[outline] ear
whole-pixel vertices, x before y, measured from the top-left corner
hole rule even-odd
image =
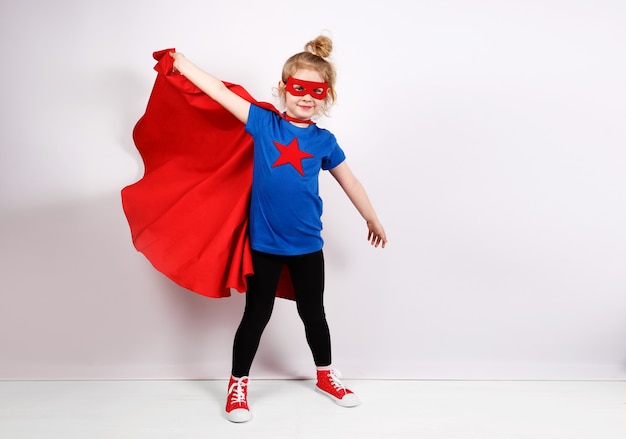
[[[279,90],[283,90],[286,84],[281,80],[279,81],[278,82],[278,88]]]

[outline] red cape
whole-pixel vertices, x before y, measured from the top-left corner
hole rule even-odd
[[[154,267],[178,284],[194,292],[210,297],[228,297],[231,288],[241,292],[246,292],[246,277],[253,273],[248,232],[249,201],[253,166],[253,140],[239,120],[181,75],[173,72],[173,59],[169,54],[174,48],[153,53],[157,62],[155,69],[158,73],[145,113],[137,123],[133,132],[133,139],[144,163],[144,176],[137,182],[124,188],[121,193],[123,208],[129,224],[135,248],[144,254]],[[280,297],[294,299],[293,287],[285,268],[277,294]],[[231,90],[249,101],[278,112],[271,104],[256,102],[241,86],[225,83]]]

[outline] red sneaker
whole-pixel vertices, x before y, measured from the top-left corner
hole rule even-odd
[[[332,399],[334,402],[343,407],[353,407],[360,404],[358,397],[350,390],[345,387],[340,381],[340,372],[334,369],[328,370],[317,370],[317,379],[316,390]]]
[[[226,416],[229,421],[238,423],[250,421],[251,417],[247,401],[247,386],[249,382],[249,377],[235,378],[231,376],[228,387],[228,395],[226,405]]]

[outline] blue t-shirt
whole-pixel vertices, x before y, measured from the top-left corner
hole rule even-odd
[[[333,134],[314,125],[304,128],[295,126],[272,111],[266,110],[253,104],[250,108],[246,129],[254,138],[254,161],[250,213],[250,236],[252,249],[268,253],[282,255],[295,255],[311,253],[322,249],[324,243],[321,236],[322,224],[322,201],[319,195],[318,177],[320,170],[331,170],[345,160],[345,154],[339,146]]]

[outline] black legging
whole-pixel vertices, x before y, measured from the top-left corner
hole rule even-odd
[[[298,313],[304,324],[306,337],[316,366],[327,366],[331,364],[330,336],[323,303],[324,279],[324,262],[322,250],[314,253],[295,256],[282,256],[253,251],[252,256],[254,275],[248,278],[245,310],[234,339],[232,375],[236,377],[248,376],[250,368],[259,345],[261,336],[272,314],[276,291],[283,265],[288,267],[293,283]]]

